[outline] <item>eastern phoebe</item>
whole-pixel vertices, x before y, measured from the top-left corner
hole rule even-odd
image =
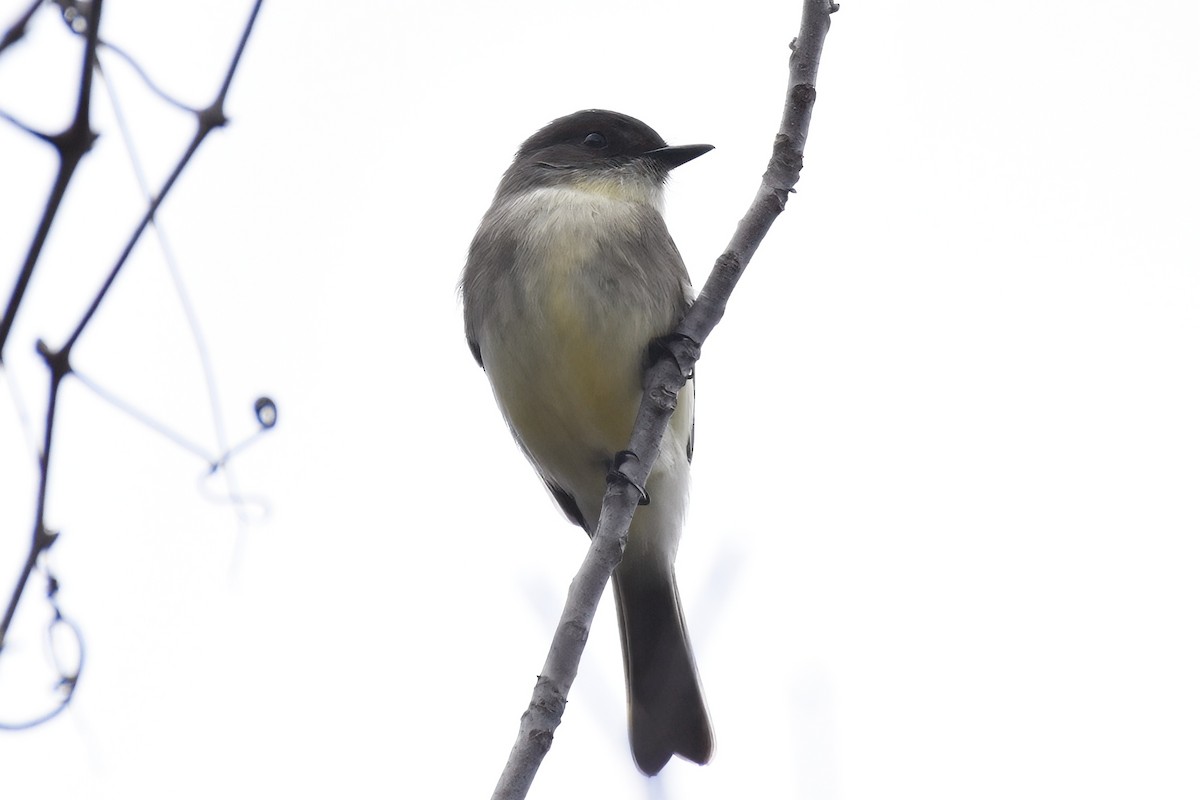
[[[612,459],[628,442],[643,391],[642,380],[649,342],[672,332],[693,300],[687,271],[661,216],[664,184],[670,171],[712,149],[711,145],[668,146],[654,130],[632,117],[610,111],[585,110],[554,120],[523,143],[506,173],[471,245],[461,282],[467,341],[476,360],[487,373],[500,408],[516,440],[568,518],[591,535],[597,525]],[[645,774],[656,775],[674,753],[703,765],[712,755],[713,735],[678,596],[673,566],[685,516],[692,445],[694,388],[690,381],[683,389],[646,488],[651,502],[635,512],[624,556],[613,577],[625,667],[631,747],[636,764]]]

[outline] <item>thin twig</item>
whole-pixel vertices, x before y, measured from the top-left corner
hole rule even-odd
[[[156,84],[136,60],[124,49],[110,42],[102,40],[99,45],[121,58],[139,77],[150,91],[166,103],[180,110],[197,115],[200,111],[191,107],[173,97]]]
[[[73,121],[65,131],[51,139],[59,154],[60,163],[53,187],[3,318],[0,322],[0,367],[3,362],[3,349],[40,253],[74,171],[97,137],[90,127],[90,110],[92,78],[103,0],[96,0],[91,6],[81,71],[80,90]],[[33,534],[29,553],[0,624],[0,651],[26,585],[39,557],[53,544],[56,536],[45,528],[44,516],[48,477],[50,449],[58,389],[67,363],[65,355],[56,368],[51,362],[50,388],[43,442],[39,462],[39,481]],[[39,350],[46,358],[46,352],[39,341]]]
[[[523,714],[517,739],[493,795],[494,800],[518,800],[525,797],[558,727],[604,587],[621,558],[639,494],[636,487],[645,485],[674,407],[676,395],[691,374],[704,341],[720,319],[733,288],[797,182],[815,97],[815,81],[824,40],[837,5],[827,0],[806,0],[800,33],[791,46],[788,89],[781,126],[760,189],[698,297],[668,343],[669,350],[647,369],[643,397],[628,450],[638,455],[618,467],[625,478],[609,479],[599,524],[581,568],[570,585],[565,607],[527,711]]]
[[[78,381],[95,395],[126,415],[172,442],[177,446],[197,456],[211,466],[215,462],[215,458],[201,446],[191,441],[162,422],[149,415],[102,386],[78,369],[73,369],[72,373]]]
[[[98,40],[102,0],[97,0],[91,6],[85,41],[80,87],[74,118],[68,127],[58,135],[48,136],[30,132],[57,148],[59,159],[59,168],[47,202],[3,316],[0,320],[0,366],[3,362],[4,348],[35,267],[69,183],[77,167],[98,136],[90,127],[90,111],[93,68]],[[3,640],[3,628],[0,628],[0,647]]]
[[[161,221],[155,218],[151,223],[181,307],[190,330],[200,364],[212,411],[214,432],[218,452],[226,452],[228,448],[224,417],[221,411],[215,371],[201,328],[199,316],[189,298],[182,273]],[[135,146],[131,130],[125,118],[115,86],[104,71],[102,62],[98,54],[97,70],[105,84],[114,114],[134,175],[147,202],[151,202],[153,197]],[[101,40],[101,47],[118,54],[134,67],[145,83],[166,101],[193,114],[200,113],[172,100],[158,89],[137,63],[121,49]],[[230,494],[236,494],[237,490],[231,470],[226,468],[225,475]],[[189,442],[185,447],[198,454],[203,451]],[[179,442],[183,439],[172,433],[171,438]],[[147,419],[145,415],[134,413],[137,417]],[[213,459],[202,455],[212,464]]]
[[[10,46],[24,37],[29,22],[41,5],[42,0],[34,0],[31,4],[4,33],[0,40],[0,52],[2,52]]]
[[[92,319],[146,228],[153,220],[158,208],[204,139],[216,128],[225,124],[224,102],[263,1],[256,0],[215,100],[207,107],[196,112],[197,130],[169,176],[158,193],[152,197],[117,261],[100,287],[88,308],[62,347],[55,351],[39,340],[37,349],[49,369],[49,386],[46,418],[39,464],[39,480],[33,537],[29,553],[0,626],[0,652],[21,597],[40,556],[52,545],[58,535],[45,528],[46,499],[59,388],[64,378],[71,373],[70,356],[72,349]],[[80,96],[75,120],[67,131],[52,138],[60,154],[60,171],[4,318],[0,322],[0,355],[23,294],[71,175],[95,137],[88,124],[88,115],[102,0],[92,0],[86,28],[86,43]],[[64,142],[74,144],[70,150]]]

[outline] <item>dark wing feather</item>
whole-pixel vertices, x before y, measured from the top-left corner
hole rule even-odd
[[[550,480],[544,479],[545,485],[566,516],[574,523],[585,530],[590,537],[592,533],[577,503],[571,494]]]

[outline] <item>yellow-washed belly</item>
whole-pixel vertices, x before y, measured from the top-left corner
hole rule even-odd
[[[492,347],[490,373],[499,403],[517,435],[538,465],[550,475],[569,482],[579,469],[602,469],[615,452],[626,447],[641,396],[641,378],[644,348],[653,334],[650,322],[639,307],[601,308],[573,265],[555,265],[555,269],[545,271],[531,297],[529,317],[510,327],[499,346]]]

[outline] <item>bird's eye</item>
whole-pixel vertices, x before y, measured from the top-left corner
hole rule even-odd
[[[603,134],[596,132],[588,133],[583,140],[584,146],[594,149],[599,149],[604,148],[607,144],[607,140]]]

